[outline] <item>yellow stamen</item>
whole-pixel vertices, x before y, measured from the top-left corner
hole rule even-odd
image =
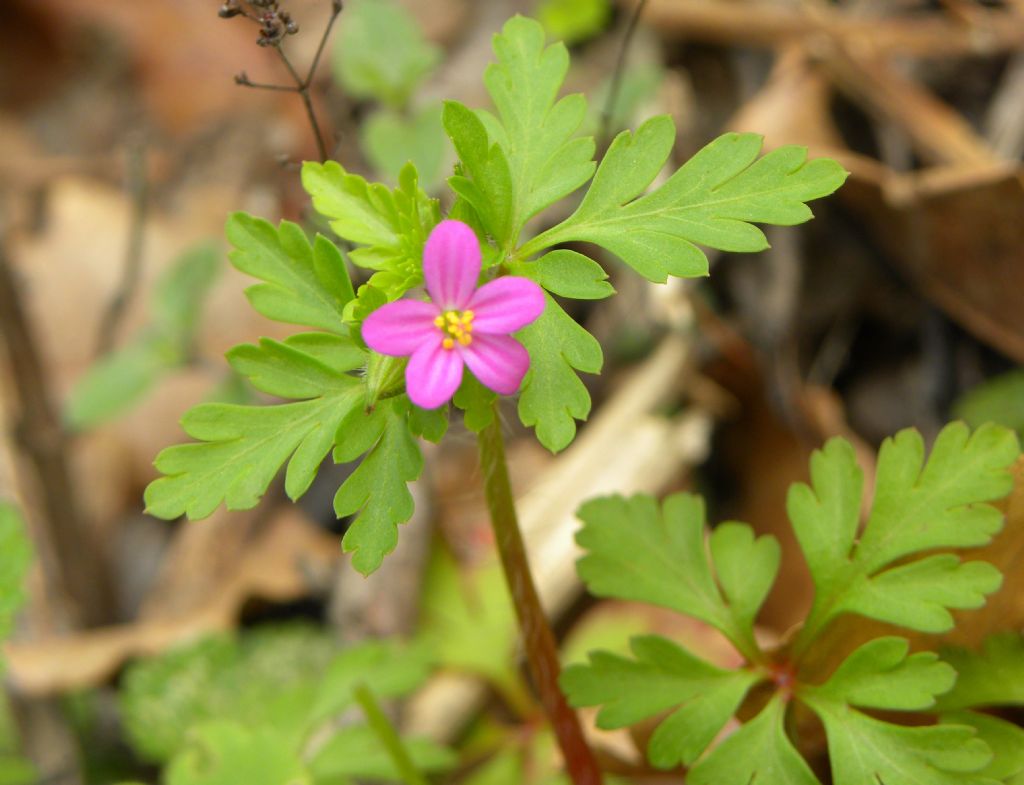
[[[441,331],[443,335],[442,347],[447,350],[453,349],[457,343],[462,346],[469,346],[472,342],[472,323],[474,316],[472,311],[467,310],[462,312],[454,311],[448,311],[436,317],[434,323]]]

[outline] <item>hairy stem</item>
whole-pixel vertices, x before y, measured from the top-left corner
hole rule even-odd
[[[577,715],[568,704],[558,685],[560,665],[554,636],[544,614],[529,566],[524,542],[520,531],[509,479],[499,417],[496,410],[492,422],[477,436],[486,497],[497,547],[518,619],[530,673],[546,714],[554,730],[569,775],[574,785],[600,785],[601,773],[593,754],[585,741]]]

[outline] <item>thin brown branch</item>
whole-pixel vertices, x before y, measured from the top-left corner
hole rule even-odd
[[[15,439],[32,471],[40,514],[40,533],[57,563],[47,576],[48,583],[63,595],[72,622],[94,627],[109,620],[113,602],[105,560],[99,541],[90,535],[85,514],[80,505],[67,460],[68,446],[58,411],[52,400],[52,388],[21,298],[14,272],[7,261],[4,237],[0,234],[0,359],[7,364],[3,376],[9,379],[15,414]]]
[[[96,355],[100,356],[110,351],[113,346],[118,328],[131,301],[137,290],[141,274],[146,215],[148,204],[148,181],[146,167],[147,158],[145,143],[139,140],[130,146],[127,157],[127,187],[131,203],[131,215],[120,284],[101,319],[96,342]]]
[[[598,149],[604,149],[608,142],[615,109],[620,93],[628,52],[640,19],[648,0],[638,0],[632,12],[618,53],[610,87],[601,115],[601,123],[598,138]]]

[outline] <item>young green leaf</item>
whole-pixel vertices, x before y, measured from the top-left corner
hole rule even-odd
[[[907,657],[908,644],[905,640],[891,637],[871,641],[853,652],[824,685],[802,686],[797,695],[817,713],[825,726],[834,781],[838,785],[858,785],[875,781],[891,785],[916,785],[920,783],[939,785],[996,785],[996,781],[981,773],[991,760],[992,752],[973,727],[964,725],[912,726],[896,725],[870,716],[852,707],[902,710],[928,708],[934,704],[934,696],[948,690],[956,679],[955,671],[929,651]]]
[[[530,354],[530,369],[524,380],[518,405],[519,416],[524,425],[536,428],[537,439],[553,453],[563,449],[573,440],[576,430],[575,420],[585,420],[590,411],[591,403],[589,394],[575,371],[599,374],[603,361],[600,344],[567,314],[555,300],[548,295],[546,309],[537,320],[515,334]]]
[[[972,707],[1010,705],[1024,706],[1024,637],[1014,631],[988,636],[980,652],[962,648],[949,648],[942,651],[942,658],[956,669],[958,676],[954,689],[938,698],[939,710],[950,711]]]
[[[573,43],[591,38],[606,27],[611,17],[612,6],[609,0],[542,0],[538,5],[536,11],[538,19],[553,39]]]
[[[608,275],[598,263],[583,255],[571,250],[560,249],[551,252],[534,262],[524,262],[509,264],[510,274],[526,277],[536,282],[553,294],[563,297],[578,299],[603,299],[615,293],[614,288],[607,281]]]
[[[510,234],[498,242],[510,251],[527,219],[584,185],[594,172],[594,141],[589,138],[573,138],[586,114],[586,99],[579,93],[556,100],[569,66],[569,57],[564,45],[559,42],[545,48],[545,31],[537,21],[518,16],[508,21],[493,42],[496,61],[487,67],[484,78],[487,89],[497,109],[500,122],[488,114],[480,112],[492,140],[502,148],[507,159],[513,194]],[[477,186],[483,185],[473,171]]]
[[[425,39],[416,22],[400,3],[389,0],[350,0],[345,5],[333,51],[333,74],[348,94],[357,98],[375,98],[396,109],[402,109],[421,81],[434,67],[440,58],[440,51]]]
[[[478,115],[457,101],[446,101],[443,110],[443,124],[448,135],[451,139],[461,162],[455,173],[448,181],[450,186],[463,201],[471,206],[484,229],[493,237],[500,247],[504,247],[514,240],[513,228],[515,204],[512,178],[507,157],[502,147],[488,139],[488,133]]]
[[[216,278],[220,268],[218,247],[210,243],[203,243],[182,255],[160,278],[155,285],[152,304],[153,316],[153,325],[157,333],[172,339],[178,344],[186,347],[193,339],[205,297]]]
[[[748,526],[732,522],[712,537],[711,560],[704,546],[705,527],[704,506],[701,498],[680,492],[667,498],[661,510],[653,498],[642,494],[629,498],[614,496],[586,502],[577,513],[585,524],[575,537],[586,553],[577,564],[578,573],[593,595],[642,601],[669,608],[716,626],[748,658],[759,657],[752,630],[753,621],[777,573],[780,559],[779,545],[770,535],[755,539]]]
[[[422,283],[422,249],[429,232],[441,220],[437,201],[429,198],[419,186],[416,167],[407,163],[399,173],[398,186],[393,191],[378,183],[369,183],[362,177],[349,173],[336,162],[330,161],[325,163],[307,162],[303,165],[302,182],[318,212],[330,220],[331,227],[338,236],[361,246],[349,254],[350,261],[359,266],[377,271],[369,280],[370,289],[379,289],[390,299],[396,299],[408,289]],[[345,319],[351,319],[351,313],[345,313]]]
[[[755,134],[729,133],[717,138],[694,156],[658,189],[641,197],[669,157],[676,133],[671,118],[663,116],[646,121],[635,133],[623,132],[614,139],[578,209],[568,219],[526,243],[516,255],[524,259],[545,248],[569,241],[590,241],[611,251],[649,280],[663,283],[669,275],[688,277],[707,275],[708,261],[696,243],[727,251],[754,252],[768,247],[763,233],[752,222],[785,225],[799,224],[813,217],[805,202],[831,194],[845,181],[846,173],[836,162],[825,158],[808,162],[806,148],[790,146],[779,148],[758,159],[763,139]]]
[[[790,488],[787,505],[794,530],[807,559],[816,588],[815,603],[797,645],[799,651],[834,617],[847,611],[926,632],[943,632],[954,626],[949,608],[978,608],[1002,580],[998,570],[984,562],[961,563],[953,554],[934,555],[892,567],[894,562],[922,551],[984,545],[1001,526],[1002,514],[986,503],[1007,494],[1013,482],[1008,470],[1020,451],[1013,433],[998,426],[983,426],[972,436],[961,422],[943,428],[925,465],[923,440],[916,431],[906,430],[884,443],[879,456],[874,504],[860,541],[855,543],[863,482],[851,445],[835,438],[811,457],[811,486],[796,484]]]
[[[10,502],[0,501],[0,642],[5,641],[11,633],[15,616],[26,599],[24,583],[32,557],[32,550],[26,531],[24,522],[18,509]],[[4,663],[0,658],[0,671]]]
[[[101,358],[76,384],[66,405],[65,418],[74,429],[85,429],[109,420],[124,412],[141,399],[159,379],[185,362],[191,350],[202,306],[218,271],[218,249],[210,244],[203,244],[183,254],[156,282],[153,293],[151,322],[125,346]]]
[[[403,168],[409,161],[414,165],[425,187],[429,189],[438,184],[442,173],[442,166],[448,149],[442,122],[442,108],[440,104],[433,104],[408,117],[390,110],[381,110],[370,115],[360,127],[361,145],[374,169],[383,176],[396,182]]]
[[[409,404],[404,397],[384,400],[366,420],[377,418],[378,425],[372,425],[368,433],[371,443],[369,451],[353,474],[340,487],[334,499],[335,514],[339,517],[358,514],[342,539],[345,552],[353,552],[352,565],[365,575],[377,569],[386,554],[392,551],[397,543],[399,524],[408,521],[414,510],[414,502],[406,484],[418,478],[423,466],[422,455],[409,430],[408,417]]]
[[[758,715],[729,736],[692,767],[687,774],[687,785],[750,785],[754,783],[796,785],[820,785],[819,781],[793,745],[785,731],[785,715],[787,703],[781,694],[776,694]]]
[[[78,431],[90,428],[112,419],[125,412],[145,395],[159,379],[181,364],[183,357],[178,347],[153,331],[146,331],[127,345],[97,361],[76,384],[66,404],[65,417],[70,426]]]
[[[363,367],[366,361],[365,352],[360,349],[347,337],[313,333],[307,336],[324,336],[318,342],[296,335],[282,343],[266,338],[260,339],[259,345],[244,344],[233,347],[226,356],[233,369],[247,378],[255,388],[272,395],[296,399],[316,398],[331,390],[348,389],[355,379],[344,372]],[[332,361],[322,361],[308,351],[300,350],[298,346],[325,353]]]
[[[313,327],[341,334],[348,334],[342,316],[345,304],[352,298],[352,286],[340,252],[325,238],[318,236],[312,246],[299,225],[283,220],[277,229],[267,221],[242,213],[234,213],[226,224],[226,236],[235,248],[229,257],[233,265],[240,271],[264,281],[247,289],[245,294],[255,309],[272,320]]]
[[[597,718],[598,727],[608,729],[624,727],[673,709],[672,713],[658,725],[649,743],[648,758],[658,768],[671,768],[680,764],[689,765],[699,757],[734,713],[750,688],[764,677],[748,670],[722,670],[702,660],[671,641],[659,636],[642,636],[630,640],[635,660],[600,651],[591,653],[589,665],[572,665],[561,676],[561,684],[573,706],[602,706]]]

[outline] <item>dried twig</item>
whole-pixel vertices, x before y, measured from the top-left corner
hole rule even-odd
[[[220,15],[225,18],[242,16],[259,24],[261,31],[257,43],[262,46],[270,46],[276,51],[293,81],[294,85],[282,85],[252,82],[244,71],[235,76],[235,83],[248,88],[297,93],[302,100],[317,145],[320,161],[326,161],[329,155],[313,104],[310,89],[335,21],[343,9],[343,0],[331,0],[331,13],[323,32],[315,55],[304,78],[299,74],[284,50],[283,45],[286,36],[297,33],[298,29],[288,13],[280,9],[276,0],[253,0],[250,4],[263,10],[255,12],[248,8],[239,0],[229,0],[221,6]]]

